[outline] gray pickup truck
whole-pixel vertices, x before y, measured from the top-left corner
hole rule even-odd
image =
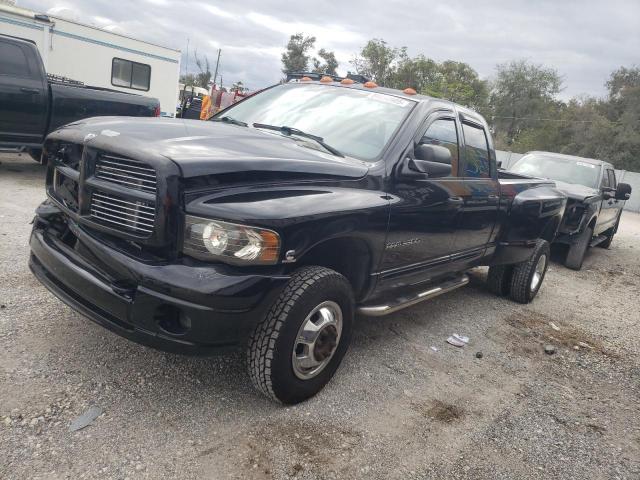
[[[580,271],[587,251],[590,246],[609,247],[617,230],[625,201],[631,196],[631,186],[625,183],[618,183],[613,165],[605,161],[547,152],[529,152],[519,160],[510,168],[511,172],[554,180],[558,189],[568,196],[568,203],[555,242],[569,245],[569,249],[565,262],[566,267]]]
[[[151,117],[160,115],[160,105],[158,99],[101,88],[85,86],[81,83],[58,77],[48,76],[36,45],[32,41],[4,35],[0,35],[0,150],[11,151],[24,151],[30,154],[35,160],[40,161],[42,145],[47,134],[61,126],[80,119],[98,116],[120,116]]]

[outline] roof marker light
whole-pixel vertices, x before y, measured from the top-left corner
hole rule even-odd
[[[344,85],[351,85],[355,83],[356,82],[352,79],[348,78],[343,78],[340,83]]]
[[[406,88],[402,91],[407,95],[416,95],[417,93],[415,89],[408,87],[410,88]]]
[[[379,86],[374,82],[372,81],[365,82],[363,86],[367,88],[375,88]]]
[[[307,82],[308,81],[312,81],[312,79],[311,78],[307,76],[303,76],[300,80],[301,81]]]
[[[333,81],[333,79],[331,77],[327,76],[322,76],[322,78],[320,80],[321,83],[332,83]]]

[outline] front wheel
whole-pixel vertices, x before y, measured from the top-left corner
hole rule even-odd
[[[527,304],[531,302],[537,294],[541,286],[547,271],[550,257],[550,250],[549,243],[543,239],[539,239],[530,258],[526,261],[514,266],[511,281],[511,287],[509,293],[511,299],[519,303]]]
[[[350,284],[344,276],[332,270],[322,267],[305,267],[295,272],[263,321],[256,326],[249,340],[247,356],[249,374],[255,387],[269,398],[287,404],[294,404],[306,400],[320,391],[333,376],[346,352],[350,343],[354,312],[354,298]]]
[[[580,270],[590,243],[593,236],[593,228],[587,227],[579,236],[575,242],[570,247],[565,260],[565,266],[574,270]]]

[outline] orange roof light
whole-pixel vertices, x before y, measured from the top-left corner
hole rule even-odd
[[[321,83],[329,83],[333,82],[333,79],[331,77],[327,76],[323,76],[320,80]]]
[[[368,82],[364,83],[364,87],[369,88],[375,88],[379,86],[374,82],[372,81],[366,81]]]
[[[312,81],[312,79],[310,77],[304,76],[299,80],[302,81]]]
[[[415,89],[408,87],[410,88],[406,88],[402,91],[407,95],[416,95],[417,93]]]
[[[340,83],[344,85],[350,85],[355,83],[356,82],[352,79],[348,78],[343,78]]]

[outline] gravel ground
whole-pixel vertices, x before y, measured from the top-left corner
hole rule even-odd
[[[640,216],[625,212],[619,232],[610,250],[592,249],[581,272],[568,271],[558,262],[552,264],[538,299],[526,307],[490,295],[482,284],[487,271],[474,271],[471,285],[426,303],[380,319],[358,318],[352,346],[334,380],[318,396],[290,409],[273,404],[253,391],[239,354],[212,358],[190,358],[157,352],[119,338],[66,307],[36,281],[27,268],[29,224],[34,209],[43,198],[43,169],[26,157],[0,156],[0,478],[143,478],[280,479],[381,478],[404,479],[451,478],[486,479],[589,478],[593,479],[640,478],[640,406],[639,369]],[[104,411],[88,428],[70,434],[69,424],[93,405]],[[461,350],[444,342],[454,332],[470,336],[470,344]],[[556,345],[557,354],[544,355],[544,344]]]

